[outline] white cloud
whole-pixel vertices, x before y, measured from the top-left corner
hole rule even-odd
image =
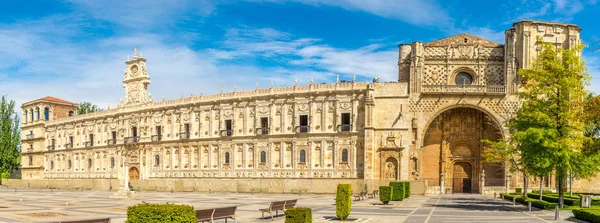
[[[261,2],[273,2],[277,3],[292,2],[296,2],[316,6],[328,6],[337,7],[352,11],[359,11],[377,15],[382,17],[400,20],[415,25],[422,25],[440,27],[447,25],[451,20],[446,11],[436,2],[432,0],[250,0],[248,1]]]

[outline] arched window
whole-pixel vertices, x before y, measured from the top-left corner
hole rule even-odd
[[[159,166],[160,164],[160,156],[159,155],[155,155],[155,166]]]
[[[68,160],[68,169],[71,169],[72,165],[72,164],[71,160]]]
[[[300,163],[306,163],[306,152],[305,150],[301,150],[300,153]]]
[[[262,151],[260,155],[260,163],[266,163],[266,152],[264,151]]]
[[[28,115],[28,111],[26,109],[25,114],[25,118],[27,123],[29,119]]]
[[[469,73],[465,72],[461,72],[456,75],[455,80],[456,85],[471,85],[473,81],[473,77]]]
[[[40,109],[38,108],[36,108],[37,118],[37,120],[40,120]]]
[[[32,108],[30,111],[31,119],[31,121],[34,121],[34,112]]]
[[[342,152],[342,162],[346,162],[347,164],[348,160],[348,151],[347,149],[343,149]]]
[[[115,166],[115,158],[113,157],[111,157],[111,168],[114,168]]]
[[[53,170],[54,168],[54,162],[52,161],[50,161],[50,169]]]
[[[69,117],[73,116],[74,112],[73,111],[69,111],[68,114]]]
[[[92,168],[92,160],[90,159],[88,159],[88,168]]]
[[[44,120],[49,120],[50,114],[49,108],[45,107],[47,108],[44,108]]]
[[[230,154],[231,153],[227,152],[225,154],[225,164],[230,164]]]

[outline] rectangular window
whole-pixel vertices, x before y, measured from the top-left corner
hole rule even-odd
[[[132,135],[133,137],[137,137],[137,127],[133,127],[132,130]]]
[[[69,144],[71,148],[72,148],[74,141],[74,137],[73,136],[69,136]]]
[[[55,144],[55,139],[51,139],[51,144],[54,148]]]
[[[94,144],[94,135],[93,134],[89,134],[89,146],[93,146]]]
[[[350,118],[350,113],[342,113],[341,116],[341,131],[346,132],[351,131]]]
[[[153,138],[154,141],[161,141],[162,137],[162,128],[161,126],[157,126],[155,127],[155,131],[156,135]]]
[[[188,123],[187,122],[184,126],[185,133],[186,133],[188,139],[190,136],[190,124]]]
[[[111,132],[112,138],[115,142],[117,137],[117,132],[115,131],[113,131]]]
[[[299,131],[302,133],[305,133],[309,131],[308,122],[308,115],[300,115],[299,118],[300,123],[299,127]]]
[[[29,166],[32,166],[33,164],[33,156],[29,155],[31,156],[28,156],[29,162]]]
[[[231,136],[233,132],[232,129],[232,120],[225,120],[226,136]]]
[[[260,130],[262,135],[265,135],[269,134],[269,124],[268,119],[269,121],[268,117],[262,117],[260,120],[261,126],[261,130]]]

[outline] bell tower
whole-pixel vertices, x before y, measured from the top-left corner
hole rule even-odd
[[[148,91],[147,88],[150,83],[150,78],[146,70],[146,61],[138,51],[137,49],[134,49],[134,54],[133,59],[126,61],[126,68],[124,74],[123,86],[125,89],[125,97],[120,100],[119,107],[125,107],[144,104],[153,102],[151,95]]]

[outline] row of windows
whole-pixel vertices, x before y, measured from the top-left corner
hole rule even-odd
[[[306,163],[306,151],[302,149],[299,153],[300,157],[299,162],[302,163]],[[342,153],[342,162],[348,162],[348,150],[343,148]],[[267,157],[266,159],[267,156],[265,151],[261,151],[260,156],[260,163],[266,163]],[[230,164],[230,153],[226,151],[224,159],[224,164]],[[159,155],[155,155],[155,165],[158,166],[160,165],[160,157]]]
[[[110,167],[113,168],[115,167],[115,161],[114,157],[111,157],[111,163]],[[72,168],[72,164],[71,160],[68,160],[67,165],[68,165],[67,169],[71,169]],[[29,156],[29,165],[32,166],[33,164],[33,157],[31,156]],[[92,159],[88,159],[88,168],[92,168]],[[50,161],[50,169],[53,170],[54,168],[54,161]]]
[[[36,109],[35,113],[33,109],[30,109],[28,112],[26,109],[25,114],[25,122],[33,121],[35,120],[40,120],[40,108],[36,108]],[[44,109],[44,120],[49,120],[50,118],[50,111],[48,107],[47,107],[45,108]],[[69,118],[71,115],[72,117],[74,113],[73,111],[69,111],[68,114]],[[38,119],[35,119],[36,116],[33,116],[37,114],[37,118]]]
[[[351,131],[350,118],[350,113],[342,113],[340,131],[345,132]],[[265,135],[269,134],[269,117],[262,117],[260,123],[260,128],[258,128],[256,133],[259,134]],[[298,127],[298,132],[303,133],[309,132],[308,119],[308,115],[299,115],[300,123]],[[232,136],[233,134],[232,120],[225,120],[225,130],[222,129],[221,136]],[[181,139],[191,139],[191,129],[189,123],[184,123],[184,131],[179,133]],[[162,141],[162,126],[155,126],[155,133],[157,134],[151,136],[152,141]],[[137,127],[132,127],[132,137],[128,137],[125,139],[125,143],[132,142],[138,142]],[[88,140],[85,144],[86,147],[93,146],[94,144],[94,135],[89,133]],[[116,144],[117,136],[116,131],[112,131],[111,134],[112,138],[108,140],[108,144]],[[73,136],[69,136],[69,143],[64,147],[73,147]],[[52,139],[49,149],[50,150],[55,148],[55,139]]]

